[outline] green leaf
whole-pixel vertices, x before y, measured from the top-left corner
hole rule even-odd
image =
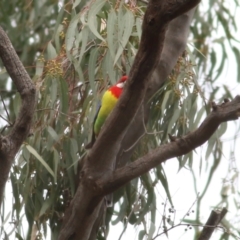
[[[138,235],[138,240],[143,240],[146,234],[146,231],[145,230],[141,230]]]
[[[78,147],[77,142],[75,139],[71,138],[70,141],[70,153],[74,164],[74,170],[75,174],[77,173],[77,169],[78,165],[77,163],[79,158],[77,155],[78,151]]]
[[[120,206],[118,214],[117,212],[117,217],[116,219],[112,221],[112,225],[116,225],[118,223],[123,220],[126,215],[127,203],[125,197],[123,201],[123,202]]]
[[[77,25],[79,21],[79,16],[77,13],[77,15],[73,17],[73,18],[69,24],[66,34],[65,40],[67,53],[71,52],[70,51],[73,47],[76,36]]]
[[[226,52],[225,45],[226,44],[221,43],[223,44],[220,44],[222,48],[222,52],[223,56],[221,57],[221,61],[220,65],[217,70],[217,74],[216,75],[212,81],[215,81],[220,76],[223,71],[225,63],[228,57]]]
[[[39,217],[40,217],[44,214],[46,213],[46,212],[51,206],[53,202],[53,198],[49,198],[45,200],[44,201],[39,213]]]
[[[113,61],[110,53],[110,50],[108,50],[105,56],[104,63],[103,65],[106,73],[109,75],[109,79],[111,84],[115,84],[116,83],[115,78],[116,80],[116,76],[115,74],[116,72],[113,65]]]
[[[55,182],[57,182],[57,177],[58,169],[60,161],[60,157],[58,152],[54,147],[53,150],[53,160],[54,164],[53,162],[54,170]]]
[[[147,240],[151,240],[155,231],[156,228],[154,223],[150,222],[150,227]]]
[[[98,38],[104,42],[106,42],[105,41],[99,33],[97,29],[98,27],[98,21],[96,19],[97,16],[96,16],[105,4],[106,2],[106,0],[96,0],[92,5],[88,13],[88,25],[93,34]]]
[[[37,159],[40,161],[40,162],[53,177],[55,177],[53,172],[51,168],[49,166],[44,160],[37,152],[34,148],[27,144],[25,144],[25,146],[30,153]]]
[[[172,206],[174,206],[172,201],[169,189],[168,183],[163,167],[160,165],[159,165],[156,170],[157,176],[161,183],[165,191],[169,201],[170,202]]]
[[[63,113],[67,114],[68,112],[68,85],[66,81],[64,80],[66,79],[61,78],[59,79],[60,95],[60,109]]]
[[[173,110],[174,108],[173,117],[172,115],[170,122],[169,120],[167,132],[170,133],[172,129],[172,128],[179,118],[180,116],[181,109],[179,109],[178,104],[178,103],[177,101],[174,105]]]
[[[205,111],[206,111],[206,107],[204,106],[202,106],[198,112],[196,116],[196,120],[195,118],[193,125],[193,128],[197,128],[199,123],[202,118]]]
[[[114,9],[112,9],[108,15],[107,26],[107,42],[109,51],[112,58],[114,59],[116,47],[116,39],[117,41],[116,34],[116,28],[117,16]]]
[[[219,139],[226,131],[227,129],[227,122],[225,122],[221,123],[221,124],[218,130],[217,131],[217,135]]]
[[[97,58],[99,53],[99,49],[97,48],[95,48],[91,50],[89,62],[88,68],[89,76],[89,80],[92,91],[93,89],[94,94],[96,93],[95,84],[95,76],[96,66]]]
[[[73,9],[80,4],[81,0],[75,0],[73,6],[72,7]]]
[[[47,48],[47,59],[49,60],[53,59],[57,57],[57,53],[55,48],[53,46],[51,42],[49,42]]]
[[[134,23],[134,17],[133,13],[129,10],[127,9],[126,13],[123,18],[123,24],[124,26],[123,35],[119,43],[119,47],[115,57],[114,64],[115,65],[123,51],[129,40],[130,35],[131,37],[132,30]]]
[[[237,80],[239,83],[240,79],[240,50],[239,52],[238,48],[234,47],[232,49],[235,55],[237,67]]]
[[[55,130],[50,126],[48,126],[47,129],[52,138],[57,142],[58,142],[59,138],[59,137]]]
[[[79,63],[78,65],[78,61],[74,61],[73,63],[76,71],[78,74],[78,75],[81,85],[84,81],[84,77],[81,66],[80,65]]]
[[[141,39],[142,31],[142,21],[143,23],[142,19],[138,18],[136,18],[136,25],[137,33],[139,40]]]
[[[57,100],[58,87],[58,83],[57,79],[51,79],[51,84],[49,88],[50,94],[51,104],[54,109],[55,105],[54,107],[55,104],[56,99]]]
[[[36,63],[36,71],[35,76],[39,77],[42,76],[43,71],[44,67],[44,62],[42,61],[37,60]]]
[[[61,46],[60,32],[63,30],[63,25],[61,24],[63,19],[64,11],[65,13],[64,8],[61,8],[57,17],[57,19],[55,25],[55,29],[53,35],[56,48],[58,52],[60,52]]]
[[[149,173],[147,173],[141,176],[141,180],[143,181],[143,185],[144,185],[147,191],[147,195],[145,195],[145,197],[147,200],[148,201],[144,204],[142,204],[141,214],[140,212],[138,219],[138,220],[136,224],[140,224],[141,220],[142,222],[143,220],[146,215],[151,209],[151,207],[154,201],[155,195],[154,189],[153,187],[151,178]]]
[[[164,92],[164,97],[163,101],[161,105],[161,110],[163,114],[166,108],[166,104],[169,98],[169,96],[172,92],[172,90],[168,90],[168,92],[167,90],[165,94]]]
[[[86,26],[82,29],[81,34],[82,32],[82,41],[81,48],[79,56],[79,63],[81,63],[82,58],[84,54],[88,41],[89,28]]]
[[[211,154],[216,142],[214,138],[213,140],[213,137],[211,137],[208,142],[208,145],[205,157],[206,159],[207,160],[210,155]]]

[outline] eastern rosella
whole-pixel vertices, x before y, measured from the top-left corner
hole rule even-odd
[[[108,89],[106,91],[103,95],[100,106],[99,106],[93,122],[93,129],[91,142],[87,144],[85,148],[88,149],[92,147],[94,143],[97,136],[98,136],[105,121],[114,108],[118,100],[122,93],[125,83],[128,78],[127,76],[122,76],[115,85],[112,86]]]

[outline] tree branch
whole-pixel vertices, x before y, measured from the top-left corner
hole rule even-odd
[[[0,56],[5,67],[9,75],[12,79],[17,89],[20,94],[22,101],[22,105],[19,114],[11,131],[8,136],[1,136],[0,139],[0,179],[0,205],[1,205],[5,184],[7,180],[11,165],[18,150],[23,142],[27,137],[29,133],[34,112],[35,108],[36,90],[34,85],[25,69],[17,55],[8,37],[2,28],[0,26]]]
[[[126,88],[113,111],[106,121],[100,135],[94,145],[88,156],[89,167],[94,165],[95,173],[98,174],[106,170],[110,172],[113,168],[114,159],[116,158],[116,152],[118,152],[121,143],[127,129],[142,103],[153,72],[158,65],[162,51],[165,35],[168,25],[171,20],[179,15],[179,11],[187,11],[198,4],[201,0],[163,1],[154,0],[150,1],[144,17],[143,26],[143,30],[139,49],[129,75],[129,80],[127,81]],[[114,128],[114,131],[109,130]],[[189,3],[189,8],[187,4],[187,3]]]
[[[96,142],[84,160],[83,167],[80,176],[80,184],[68,210],[66,212],[60,233],[59,240],[69,239],[72,235],[74,239],[89,239],[93,226],[86,228],[86,224],[90,223],[95,224],[92,220],[101,201],[103,196],[97,190],[96,181],[104,175],[111,176],[114,167],[116,156],[119,150],[122,140],[129,125],[142,104],[147,88],[149,85],[151,75],[158,65],[163,46],[166,30],[168,25],[171,20],[179,15],[179,8],[182,11],[187,11],[198,4],[201,0],[183,0],[179,1],[171,0],[152,0],[149,3],[143,22],[143,31],[139,49],[132,67],[129,76],[124,92],[113,111],[107,120]],[[166,6],[168,11],[164,11]]]
[[[212,111],[206,118],[197,130],[194,131],[181,138],[175,140],[175,141],[162,145],[148,154],[124,167],[118,169],[113,172],[110,177],[104,176],[100,178],[97,182],[98,187],[100,192],[104,195],[112,192],[118,188],[124,185],[133,179],[147,172],[161,163],[171,158],[183,155],[187,153],[201,145],[207,141],[217,129],[222,122],[224,122],[238,119],[240,115],[240,96],[236,96],[231,102],[226,101],[220,105],[212,104]]]
[[[224,207],[221,211],[217,210],[213,210],[210,215],[204,227],[204,228],[199,237],[198,240],[209,240],[213,232],[217,226],[222,220],[225,215],[226,215],[227,211],[226,207],[225,209]]]
[[[183,52],[185,50],[187,39],[189,32],[189,27],[193,17],[195,10],[195,8],[171,21],[168,27],[165,38],[164,45],[159,63],[152,76],[149,84],[146,93],[144,101],[144,108],[139,109],[133,120],[129,126],[129,131],[127,130],[118,153],[117,160],[117,167],[121,167],[125,165],[129,160],[135,148],[132,148],[132,150],[126,151],[123,150],[128,149],[135,144],[139,137],[143,135],[145,131],[144,127],[143,122],[147,123],[148,119],[149,103],[150,98],[159,90],[164,83],[174,67],[179,57]]]
[[[195,11],[194,7],[193,9],[186,13],[178,17],[170,22],[166,33],[165,38],[164,44],[159,63],[152,76],[146,92],[145,98],[143,103],[144,107],[141,107],[136,114],[133,120],[129,126],[123,139],[120,145],[120,148],[116,157],[116,164],[113,165],[117,168],[125,166],[129,161],[135,148],[133,145],[135,146],[141,136],[145,133],[144,122],[147,123],[148,119],[149,104],[149,100],[161,87],[166,80],[176,63],[179,57],[185,49],[188,35],[189,33],[189,27],[193,17]],[[95,239],[97,231],[92,231],[90,239]],[[98,215],[98,220],[102,221],[104,212],[103,210],[102,213]],[[101,225],[96,226],[96,224],[93,225],[98,229]],[[106,209],[106,205],[102,205],[102,208]],[[131,148],[128,152],[123,150]],[[80,164],[84,164],[82,160]]]

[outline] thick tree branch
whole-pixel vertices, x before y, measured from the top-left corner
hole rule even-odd
[[[233,101],[229,102],[227,101],[220,105],[213,103],[212,107],[213,111],[209,114],[197,130],[194,131],[181,138],[175,140],[175,141],[162,145],[148,154],[124,167],[118,169],[114,171],[110,177],[104,176],[97,181],[97,184],[101,192],[105,195],[112,192],[130,181],[135,178],[147,172],[161,163],[171,158],[183,155],[187,153],[201,145],[207,141],[217,129],[222,122],[224,122],[238,119],[240,115],[240,96],[237,96]]]
[[[35,104],[36,92],[35,87],[21,62],[16,53],[8,37],[0,26],[0,56],[4,65],[7,70],[17,89],[20,94],[22,101],[22,105],[19,114],[11,131],[8,136],[1,136],[0,141],[0,198],[0,203],[1,205],[5,184],[7,180],[11,165],[18,150],[23,142],[27,137],[29,133],[34,112],[35,108]]]
[[[167,32],[166,32],[164,44],[159,63],[154,72],[147,89],[143,105],[138,111],[135,116],[134,119],[129,126],[123,139],[120,144],[120,148],[118,153],[116,157],[116,168],[122,167],[126,165],[129,161],[132,154],[135,149],[136,144],[140,138],[145,132],[144,123],[146,124],[148,120],[149,103],[149,99],[158,91],[166,80],[176,63],[179,57],[185,49],[190,25],[195,11],[195,7],[193,9],[171,21],[168,26]],[[100,223],[96,227],[97,221],[101,222],[103,218],[104,210],[99,215],[94,226],[97,230],[100,226]],[[97,232],[92,230],[91,236],[89,240],[95,239]],[[106,209],[106,205],[102,205],[102,210]],[[131,149],[127,151],[123,151],[126,149]]]
[[[189,10],[200,2],[200,0],[183,0],[179,1],[171,0],[152,0],[149,3],[143,22],[143,31],[139,49],[129,75],[129,79],[124,92],[112,113],[107,120],[96,142],[84,160],[83,168],[81,172],[80,183],[70,206],[65,215],[64,220],[60,234],[58,238],[62,240],[69,239],[72,235],[72,239],[89,239],[93,226],[86,228],[86,224],[90,223],[96,214],[96,209],[101,201],[103,196],[97,190],[96,180],[104,175],[111,176],[114,166],[116,156],[118,152],[123,138],[128,127],[142,103],[152,74],[158,65],[163,46],[166,30],[170,21],[181,13]]]
[[[199,237],[198,240],[208,240],[212,237],[211,236],[218,224],[220,224],[220,223],[226,214],[228,209],[224,208],[221,211],[217,210],[213,210],[210,215],[204,227],[204,228]]]
[[[163,48],[161,56],[159,63],[152,76],[145,96],[144,103],[144,108],[139,109],[133,120],[129,126],[128,130],[127,130],[118,153],[117,160],[117,167],[121,167],[125,165],[129,160],[135,148],[131,146],[133,146],[140,137],[144,134],[145,130],[143,122],[147,123],[148,119],[147,119],[149,108],[149,101],[152,96],[159,90],[164,83],[174,67],[179,57],[185,49],[190,26],[195,10],[195,8],[171,21],[168,27],[166,34]],[[132,149],[128,151],[123,151],[125,150],[132,147]]]
[[[201,0],[163,1],[154,0],[150,1],[144,17],[143,26],[143,30],[139,49],[129,75],[129,80],[127,81],[126,88],[112,113],[107,120],[97,140],[88,156],[89,165],[94,165],[95,172],[96,174],[106,170],[111,171],[114,157],[115,158],[120,146],[119,144],[122,140],[128,127],[142,103],[152,74],[159,62],[163,46],[165,35],[169,22],[173,19],[178,16],[180,11],[187,11],[198,4]],[[114,129],[114,131],[110,131],[109,129]]]

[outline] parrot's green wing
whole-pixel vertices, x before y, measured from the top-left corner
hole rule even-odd
[[[98,116],[99,111],[101,107],[101,103],[99,102],[98,104],[96,113],[94,117],[92,128],[92,135],[91,140],[85,147],[85,149],[91,149],[94,143],[95,143],[96,137],[94,130],[94,125],[96,120]]]

